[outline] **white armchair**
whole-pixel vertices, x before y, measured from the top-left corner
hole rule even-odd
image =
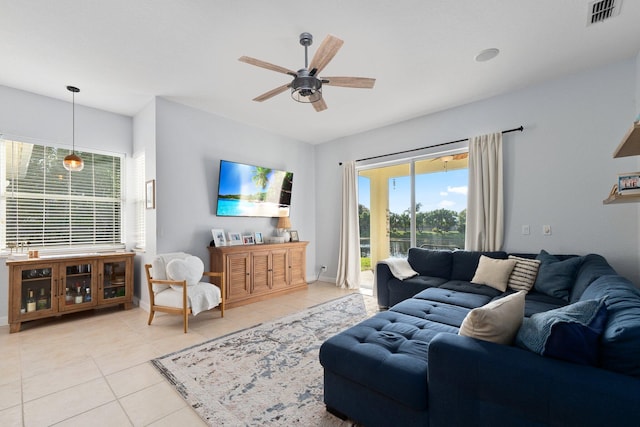
[[[182,252],[159,254],[151,264],[145,264],[145,268],[150,298],[150,310],[148,325],[152,322],[156,311],[174,314],[181,314],[183,317],[184,333],[187,333],[188,325],[188,316],[191,312],[194,316],[203,311],[219,307],[222,318],[224,314],[224,272],[204,272],[204,264],[199,258]],[[219,285],[201,281],[204,276],[220,278]]]

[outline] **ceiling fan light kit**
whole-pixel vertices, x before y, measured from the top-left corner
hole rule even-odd
[[[297,75],[292,82],[291,96],[295,101],[303,103],[311,103],[319,101],[322,99],[322,81],[314,76],[310,75],[308,70],[306,68],[298,71]]]
[[[303,103],[311,103],[317,112],[325,110],[327,106],[323,98],[322,88],[323,84],[343,87],[360,88],[373,88],[376,79],[357,77],[331,77],[319,78],[319,74],[328,64],[338,52],[344,42],[335,36],[329,35],[325,38],[309,64],[308,59],[308,48],[313,42],[312,34],[304,32],[300,36],[299,41],[305,50],[305,60],[304,67],[295,72],[280,66],[246,56],[242,56],[239,61],[292,76],[292,82],[273,89],[253,99],[258,102],[264,101],[291,88],[291,96],[295,101]]]

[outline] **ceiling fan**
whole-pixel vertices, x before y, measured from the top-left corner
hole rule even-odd
[[[322,95],[322,86],[326,85],[355,88],[373,88],[376,79],[360,77],[318,77],[319,73],[324,69],[337,53],[344,43],[343,40],[329,34],[323,41],[313,57],[309,65],[308,60],[308,48],[313,42],[312,34],[304,32],[300,36],[300,43],[305,49],[305,66],[296,72],[270,63],[246,56],[242,56],[239,61],[292,76],[293,80],[289,83],[271,90],[253,99],[254,101],[261,102],[269,99],[291,88],[291,95],[294,100],[304,103],[311,103],[317,112],[325,110],[327,106]]]

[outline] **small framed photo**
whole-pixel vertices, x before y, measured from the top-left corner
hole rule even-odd
[[[618,175],[618,193],[623,194],[640,194],[640,172],[632,172],[630,173],[624,173]]]
[[[297,242],[299,241],[299,237],[298,232],[297,230],[291,230],[289,231],[290,233],[291,241],[293,242]]]
[[[243,244],[246,245],[251,245],[255,244],[254,236],[252,235],[244,235],[243,238]]]
[[[262,232],[255,232],[255,244],[263,244],[264,242],[263,236]]]
[[[229,232],[228,234],[229,240],[229,244],[232,245],[242,245],[243,243],[242,237],[240,233],[238,232]]]
[[[151,180],[146,182],[145,197],[145,203],[146,209],[155,209],[155,180]]]
[[[226,242],[224,230],[222,229],[211,229],[215,246],[218,247],[222,246],[226,246]]]

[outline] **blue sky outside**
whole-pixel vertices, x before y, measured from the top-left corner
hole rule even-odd
[[[241,194],[253,194],[263,190],[262,188],[256,187],[252,180],[255,167],[253,166],[230,162],[221,162],[221,169],[219,187],[219,194],[228,195]],[[268,176],[271,177],[273,173]]]
[[[450,171],[416,175],[416,203],[422,203],[421,212],[426,212],[442,208],[458,212],[465,210],[467,201],[468,169],[459,169]],[[410,207],[410,176],[390,178],[389,187],[389,207],[391,212],[400,214]],[[370,186],[369,179],[359,176],[358,180],[359,192],[359,203],[370,208]]]

